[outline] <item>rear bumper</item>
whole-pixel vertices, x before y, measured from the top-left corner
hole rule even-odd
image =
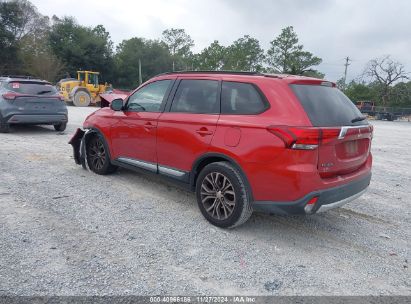
[[[261,201],[253,201],[253,207],[254,211],[267,213],[284,215],[301,214],[310,214],[320,212],[339,207],[357,198],[365,192],[370,183],[371,177],[371,172],[366,175],[366,176],[341,186],[336,187],[312,192],[302,198],[295,201],[285,202]],[[307,211],[305,208],[308,202],[315,197],[319,197],[317,201],[314,205],[311,210]]]
[[[57,124],[65,122],[67,122],[67,115],[63,114],[49,114],[51,115],[44,114],[30,114],[26,115],[16,114],[18,115],[14,115],[10,116],[7,120],[7,123],[12,124]]]

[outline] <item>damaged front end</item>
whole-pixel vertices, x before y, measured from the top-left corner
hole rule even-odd
[[[73,153],[74,159],[76,164],[81,165],[85,169],[87,169],[86,144],[86,140],[91,130],[85,130],[85,131],[78,128],[73,136],[68,143],[73,146]]]

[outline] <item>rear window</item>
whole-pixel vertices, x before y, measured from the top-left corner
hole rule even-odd
[[[267,107],[262,97],[253,85],[248,83],[230,82],[224,81],[222,85],[221,108],[221,114],[257,114],[263,112]]]
[[[6,88],[11,91],[22,94],[39,95],[53,95],[57,94],[57,89],[52,85],[47,83],[37,82],[25,82],[13,81],[6,84]]]
[[[356,106],[352,103],[350,99],[346,96],[338,89],[334,87],[321,86],[317,85],[290,85],[293,91],[300,101],[312,124],[317,127],[341,126],[350,125],[356,125],[367,124],[366,120],[354,123],[350,122],[355,118],[363,116]]]

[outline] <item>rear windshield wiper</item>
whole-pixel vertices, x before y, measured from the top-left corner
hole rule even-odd
[[[53,92],[50,90],[44,90],[39,92],[38,91],[37,95],[42,95],[43,94]]]
[[[351,120],[351,123],[353,123],[365,120],[367,117],[365,116],[361,116],[357,117]]]

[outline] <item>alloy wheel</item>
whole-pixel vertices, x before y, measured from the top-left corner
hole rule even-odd
[[[93,168],[100,170],[102,169],[106,161],[106,154],[105,150],[104,145],[101,139],[97,138],[95,140],[90,143],[89,151],[89,155]]]
[[[201,186],[201,201],[207,213],[214,218],[218,220],[224,220],[230,217],[235,207],[236,202],[236,198],[234,188],[231,182],[224,174],[217,172],[210,172],[203,180]]]

